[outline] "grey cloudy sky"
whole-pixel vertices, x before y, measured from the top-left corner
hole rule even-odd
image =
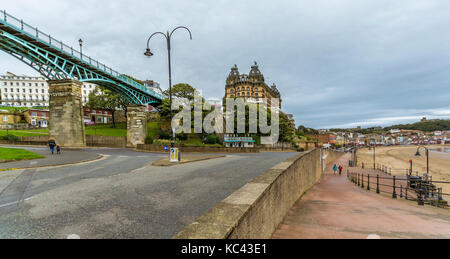
[[[248,73],[253,62],[258,62],[268,84],[276,83],[282,95],[284,112],[295,114],[296,123],[316,128],[335,127],[374,126],[417,121],[424,116],[431,118],[450,118],[450,26],[450,1],[422,0],[374,0],[254,1],[208,0],[172,1],[154,0],[149,1],[129,0],[125,1],[87,0],[22,0],[8,1],[2,0],[0,8],[21,19],[69,45],[78,46],[77,39],[82,38],[85,42],[83,52],[102,61],[114,69],[141,79],[152,79],[161,83],[162,88],[167,88],[167,55],[163,38],[154,38],[151,43],[155,56],[150,59],[143,57],[147,38],[152,32],[165,30],[181,25],[189,26],[193,34],[193,40],[189,42],[187,33],[178,30],[173,39],[173,83],[186,82],[203,91],[205,97],[223,98],[225,80],[232,65],[237,64],[241,73]],[[0,73],[10,71],[19,74],[35,74],[35,72],[1,51],[0,56]]]

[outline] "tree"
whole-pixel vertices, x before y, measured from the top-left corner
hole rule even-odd
[[[128,106],[130,102],[127,98],[119,94],[105,88],[98,86],[89,94],[89,100],[86,107],[90,109],[103,109],[111,112],[112,116],[113,126],[115,129],[115,110],[124,110],[126,115],[126,111]]]
[[[286,142],[290,142],[293,140],[295,132],[295,127],[286,114],[282,112],[280,112],[279,120],[279,124],[280,130],[279,129],[280,137],[279,135],[280,140]]]
[[[181,84],[177,84],[172,87],[172,96],[175,97],[182,98],[186,98],[190,101],[194,100],[195,93],[197,90],[190,85],[185,83],[179,83]],[[169,96],[169,90],[164,91],[165,96]]]

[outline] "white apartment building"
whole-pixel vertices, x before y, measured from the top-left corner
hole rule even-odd
[[[6,75],[0,75],[0,105],[5,106],[28,107],[45,107],[49,106],[49,101],[48,84],[45,78],[41,76],[36,77],[23,75],[16,75],[7,71]],[[83,105],[88,101],[88,97],[91,91],[95,89],[96,85],[89,83],[83,83],[82,90],[82,99]]]

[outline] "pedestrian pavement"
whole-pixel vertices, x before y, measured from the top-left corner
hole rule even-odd
[[[380,195],[357,186],[347,179],[348,161],[351,155],[347,154],[334,162],[344,167],[343,175],[333,175],[332,166],[328,166],[321,181],[306,193],[291,209],[274,234],[273,239],[348,239],[352,238],[361,239],[379,237],[383,239],[392,238],[450,238],[450,212],[445,209],[423,206],[418,206],[416,202],[392,198],[386,195]]]
[[[61,155],[56,153],[52,155],[48,147],[43,147],[35,146],[29,147],[19,146],[3,146],[1,147],[14,148],[18,148],[27,150],[41,155],[46,158],[41,159],[25,160],[12,162],[0,163],[0,170],[34,168],[41,167],[61,165],[78,163],[90,161],[98,159],[102,157],[101,155],[82,149],[62,149]]]

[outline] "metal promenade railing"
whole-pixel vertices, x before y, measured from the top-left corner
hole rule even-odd
[[[450,198],[450,193],[444,193],[442,187],[437,187],[446,184],[450,184],[450,182],[442,181],[435,181],[418,176],[410,175],[408,174],[404,176],[395,175],[391,175],[389,171],[385,170],[386,167],[380,167],[384,169],[382,171],[378,169],[374,170],[364,170],[356,168],[347,171],[347,178],[352,182],[360,187],[369,191],[374,191],[378,194],[387,194],[391,196],[395,199],[399,198],[403,198],[407,200],[417,201],[420,206],[426,204],[438,207],[449,208],[448,202]]]
[[[0,15],[0,22],[1,22],[14,29],[41,43],[45,44],[54,49],[64,53],[66,55],[78,61],[88,67],[92,67],[107,74],[111,77],[135,88],[140,91],[150,94],[155,97],[162,100],[166,97],[154,91],[118,72],[89,56],[85,55],[64,43],[41,31],[36,27],[31,26],[20,19],[16,18],[5,11],[2,11]]]

